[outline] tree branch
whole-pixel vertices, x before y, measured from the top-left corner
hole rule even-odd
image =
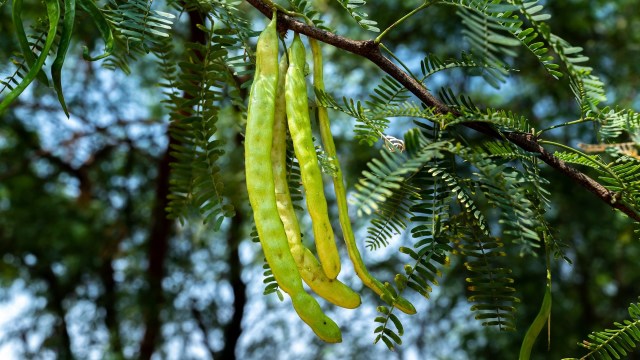
[[[372,40],[355,40],[343,37],[321,29],[315,28],[279,12],[278,17],[278,29],[289,29],[316,39],[340,49],[347,51],[365,58],[377,65],[380,69],[392,77],[404,86],[427,106],[432,108],[436,112],[442,114],[452,114],[457,115],[458,113],[437,99],[420,83],[387,58],[381,53],[379,45]],[[592,178],[554,156],[538,144],[537,140],[532,134],[518,133],[504,133],[506,139],[523,149],[538,154],[540,159],[555,169],[597,196],[608,205],[621,211],[636,221],[640,221],[640,214],[622,202],[617,201],[616,193],[607,189]],[[504,139],[496,130],[486,123],[467,123],[465,126],[489,136],[499,139]],[[264,0],[247,0],[251,5],[268,17],[272,17],[272,10]]]

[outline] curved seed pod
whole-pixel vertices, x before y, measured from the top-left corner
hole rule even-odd
[[[55,39],[56,31],[60,16],[60,9],[58,0],[46,0],[45,2],[47,10],[47,14],[49,22],[49,28],[46,36],[45,43],[38,57],[35,62],[30,68],[28,73],[22,80],[0,103],[0,114],[17,98],[38,75],[42,68]]]
[[[363,284],[368,287],[380,296],[384,301],[393,303],[396,308],[408,314],[415,314],[416,311],[413,305],[407,300],[399,296],[396,296],[378,280],[370,274],[365,265],[359,252],[351,225],[346,197],[346,191],[336,149],[330,129],[330,124],[327,109],[323,107],[318,107],[318,119],[321,136],[325,151],[328,157],[334,161],[336,171],[333,177],[333,181],[339,213],[339,219],[348,253],[358,277],[362,280]],[[322,61],[322,56],[320,48],[316,40],[309,38],[314,61],[313,74],[314,87],[320,90],[324,90]]]
[[[108,22],[93,0],[78,0],[78,4],[84,11],[88,13],[96,25],[105,43],[105,48],[104,53],[95,57],[90,57],[88,47],[83,47],[83,58],[88,61],[96,61],[110,56],[113,51],[114,43],[114,37]]]
[[[304,281],[316,294],[334,304],[346,308],[357,308],[361,302],[359,295],[343,283],[336,279],[329,279],[325,274],[319,262],[310,250],[303,245],[298,220],[291,199],[287,178],[286,149],[286,121],[284,87],[284,76],[280,76],[276,92],[277,96],[275,108],[275,119],[273,129],[273,141],[271,155],[274,177],[275,191],[278,211],[288,239],[289,247],[297,266],[298,270]],[[287,59],[284,55],[280,61],[279,74],[285,74],[288,64]]]
[[[69,47],[73,30],[75,17],[76,1],[74,0],[65,0],[65,12],[62,30],[56,56],[51,68],[51,72],[54,88],[57,94],[60,103],[67,117],[69,117],[69,113],[64,99],[61,82],[61,72],[67,51]]]
[[[12,20],[14,24],[18,41],[21,49],[22,55],[30,69],[36,62],[36,58],[30,47],[22,20],[22,16],[23,0],[13,0],[12,9]],[[49,82],[44,71],[40,69],[37,75],[37,79],[43,84],[48,86]]]
[[[320,167],[313,142],[308,106],[306,81],[304,76],[305,56],[304,46],[297,32],[288,51],[290,62],[286,77],[285,90],[287,119],[291,136],[293,141],[295,154],[300,164],[302,180],[306,195],[307,207],[312,221],[313,231],[316,242],[316,247],[324,272],[328,278],[335,279],[340,271],[340,260],[332,227],[330,223]]]
[[[549,282],[547,284],[542,304],[536,317],[524,336],[520,351],[519,360],[528,360],[530,357],[531,351],[537,337],[549,319],[552,303],[551,286]],[[548,280],[550,276],[548,272]]]
[[[259,37],[257,51],[257,66],[253,84],[250,91],[245,138],[245,163],[247,190],[253,211],[256,226],[266,259],[279,286],[290,295],[295,309],[302,320],[323,340],[329,342],[341,342],[341,332],[337,325],[323,313],[317,301],[305,291],[293,257],[290,252],[285,230],[279,217],[276,204],[273,171],[271,161],[271,153],[276,93],[278,78],[278,38],[276,28],[276,14],[274,13],[272,21]]]

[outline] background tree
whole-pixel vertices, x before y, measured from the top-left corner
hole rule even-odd
[[[391,354],[380,344],[372,347],[375,307],[383,303],[360,285],[346,265],[344,280],[364,296],[359,310],[326,309],[342,325],[344,344],[328,345],[317,341],[275,296],[262,297],[263,262],[259,246],[251,242],[252,217],[245,195],[242,162],[245,100],[253,69],[255,34],[266,25],[267,3],[254,0],[237,4],[227,1],[151,3],[140,1],[98,3],[100,11],[92,14],[90,1],[79,1],[69,49],[62,71],[62,90],[71,116],[67,119],[58,102],[58,95],[39,77],[0,116],[0,227],[2,294],[7,302],[26,295],[29,304],[4,327],[3,338],[22,358],[87,358],[109,356],[116,358],[208,358],[343,358],[511,358],[518,352],[524,333],[538,311],[543,295],[546,265],[541,241],[522,257],[522,244],[514,244],[498,223],[500,212],[482,197],[473,202],[502,239],[508,256],[502,257],[500,265],[512,270],[518,302],[514,333],[495,333],[496,329],[481,327],[468,309],[464,249],[451,240],[451,261],[429,301],[406,290],[419,314],[400,317],[405,329],[402,344]],[[570,262],[552,260],[553,296],[550,351],[542,335],[533,353],[541,359],[582,354],[576,344],[591,330],[600,330],[627,316],[626,307],[636,299],[638,237],[631,220],[580,187],[559,169],[540,165],[540,179],[546,179],[550,206],[545,206],[544,222]],[[458,17],[458,10],[487,2],[443,2],[428,7],[386,33],[382,41],[415,75],[420,73],[420,60],[429,55],[475,62],[484,78],[459,66],[437,73],[426,82],[431,95],[445,88],[469,96],[479,108],[503,108],[527,117],[537,131],[576,119],[585,114],[571,90],[570,75],[556,80],[525,47],[509,47],[497,57],[510,70],[504,83],[487,53],[477,47],[462,20],[485,19],[475,11]],[[595,72],[607,85],[607,103],[630,109],[637,105],[638,64],[630,60],[639,50],[636,28],[639,18],[631,1],[548,3],[540,13],[554,34],[582,48]],[[16,35],[15,14],[22,18],[35,59],[41,50],[52,21],[46,11],[55,1],[0,2],[0,54],[4,60],[2,100],[27,76],[30,63]],[[339,47],[325,46],[327,101],[345,96],[364,102],[380,82],[385,67],[349,53],[332,39],[319,39]],[[368,125],[332,111],[334,133],[351,195],[359,175],[385,145],[376,132],[374,149],[359,142],[362,131],[373,133]],[[359,27],[340,2],[315,1],[310,4],[327,26],[346,38],[371,39],[379,35]],[[379,278],[391,280],[409,259],[395,249],[414,244],[409,230],[383,250],[364,253],[368,265]],[[586,122],[543,132],[541,139],[575,147],[578,142],[599,143],[598,128],[607,122]],[[424,2],[370,2],[363,8],[382,30]],[[518,135],[494,117],[478,128],[448,127],[464,150],[491,140],[491,128]],[[383,134],[406,140],[408,157],[415,150],[405,133],[422,114],[393,118],[381,127]],[[482,164],[471,151],[455,163],[458,179],[471,179]],[[61,31],[70,2],[63,2],[56,36],[43,73],[51,82],[50,67],[64,37]],[[478,121],[476,110],[439,95],[434,106],[444,103]],[[109,31],[114,37],[111,55],[95,63],[82,59],[82,46],[89,46],[89,57],[109,52]],[[362,251],[366,245],[368,217],[355,218]],[[312,29],[283,16],[282,27],[309,33]],[[463,215],[450,218],[449,234],[462,234]],[[602,160],[635,162],[611,148]],[[441,125],[455,120],[433,113],[430,118]],[[618,141],[634,140],[632,133],[621,132]],[[304,11],[303,2],[280,3]],[[329,209],[338,229],[334,202]],[[462,60],[462,50],[477,57]],[[465,214],[462,207],[451,214]]]

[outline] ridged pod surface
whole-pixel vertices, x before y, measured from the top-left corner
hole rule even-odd
[[[336,244],[333,230],[328,216],[328,212],[321,172],[313,141],[309,113],[307,95],[307,88],[304,74],[305,60],[305,48],[298,34],[295,34],[293,41],[289,49],[289,64],[285,84],[286,110],[287,119],[296,157],[299,161],[303,186],[305,191],[308,211],[311,218],[316,247],[320,261],[325,274],[330,279],[335,279],[339,273],[341,268],[340,259]]]
[[[361,302],[360,296],[343,283],[336,279],[329,279],[325,274],[320,264],[312,252],[303,245],[299,223],[293,205],[287,180],[286,145],[286,131],[287,127],[286,118],[284,88],[284,76],[280,76],[278,82],[273,131],[273,141],[271,153],[271,158],[273,167],[276,198],[278,211],[286,232],[290,249],[296,263],[298,270],[304,281],[316,294],[334,304],[346,308],[357,308]],[[282,57],[279,68],[280,74],[284,74],[287,70],[288,64],[286,57]]]
[[[254,80],[250,91],[245,138],[245,165],[247,189],[260,241],[267,261],[279,286],[290,295],[294,308],[302,320],[309,325],[319,338],[328,342],[340,342],[342,339],[340,330],[336,323],[324,314],[317,301],[304,290],[296,264],[290,251],[286,234],[277,210],[271,156],[274,117],[275,111],[276,90],[278,79],[278,38],[276,28],[276,17],[274,12],[273,19],[259,37],[256,55],[257,62]]]
[[[407,300],[400,296],[396,296],[369,272],[365,265],[356,243],[350,220],[343,177],[336,149],[330,129],[330,124],[327,109],[323,107],[318,107],[318,121],[322,140],[326,153],[332,160],[336,170],[333,177],[333,181],[339,215],[339,219],[348,254],[354,266],[354,270],[363,283],[381,297],[385,301],[393,304],[400,310],[408,314],[415,314],[417,309]],[[313,75],[314,86],[318,89],[324,91],[322,56],[317,40],[309,39],[314,60]]]

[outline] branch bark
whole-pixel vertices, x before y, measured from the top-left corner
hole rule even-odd
[[[367,59],[375,64],[383,71],[392,77],[404,86],[427,106],[442,114],[457,114],[457,112],[446,105],[433,96],[422,84],[413,78],[381,53],[379,45],[372,40],[355,40],[343,37],[327,31],[313,27],[284,14],[278,12],[278,29],[289,29],[316,39],[323,42]],[[539,154],[539,158],[553,168],[595,195],[610,206],[621,211],[634,220],[640,222],[640,214],[625,204],[617,201],[616,193],[607,189],[592,178],[554,156],[540,145],[532,134],[518,133],[504,133],[506,139],[525,150]],[[489,125],[485,123],[467,123],[465,126],[491,137],[502,139],[499,133]],[[272,10],[264,0],[246,0],[250,4],[270,19],[272,16]]]

